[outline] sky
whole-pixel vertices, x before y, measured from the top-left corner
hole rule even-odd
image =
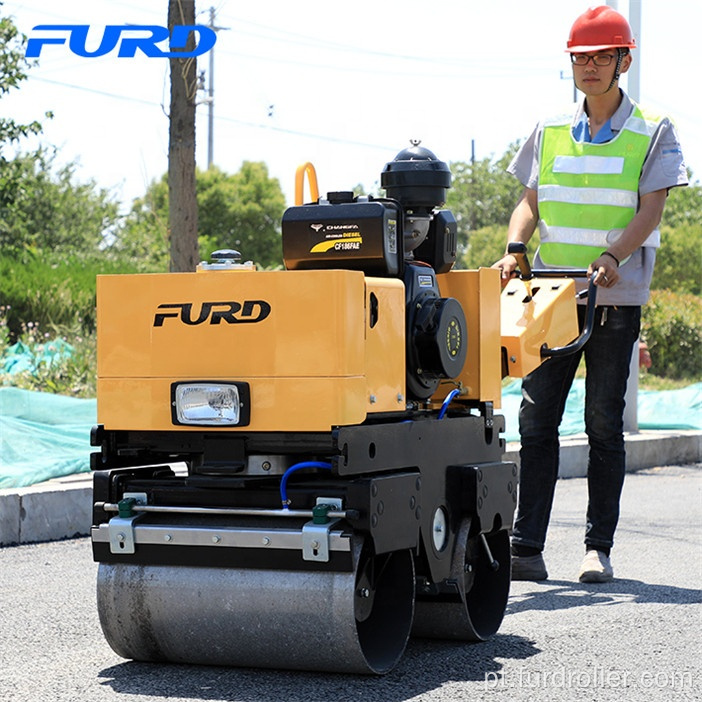
[[[208,24],[212,7],[219,30],[213,53],[213,163],[228,173],[238,172],[243,161],[265,161],[271,177],[278,178],[288,204],[293,204],[296,167],[308,161],[315,165],[321,193],[359,186],[376,193],[383,166],[415,138],[446,162],[500,157],[512,142],[525,139],[540,118],[573,107],[573,87],[568,56],[564,51],[570,27],[577,16],[596,2],[576,0],[387,0],[375,3],[274,0],[197,0],[197,24]],[[20,147],[24,152],[42,144],[57,147],[59,164],[76,162],[78,181],[95,181],[128,211],[130,204],[167,171],[169,83],[168,58],[119,58],[116,51],[99,58],[78,57],[65,46],[47,46],[26,81],[0,101],[0,113],[21,122],[39,119],[44,125],[42,137],[22,140]],[[697,181],[702,177],[702,121],[698,88],[702,63],[697,47],[702,19],[700,0],[618,0],[618,10],[628,17],[630,2],[641,2],[641,30],[634,56],[640,63],[640,103],[674,117],[686,159]],[[88,49],[96,47],[107,24],[167,25],[167,0],[15,0],[5,0],[0,9],[29,37],[37,24],[89,24]],[[207,168],[208,108],[205,91],[197,108],[197,165]],[[198,69],[208,87],[210,55],[198,56]],[[53,111],[53,119],[42,119],[45,111]]]

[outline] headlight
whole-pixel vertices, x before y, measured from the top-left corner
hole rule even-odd
[[[220,426],[245,426],[249,424],[250,410],[250,402],[249,387],[247,383],[223,383],[203,381],[199,382],[177,383],[172,384],[172,417],[174,424],[185,425]]]

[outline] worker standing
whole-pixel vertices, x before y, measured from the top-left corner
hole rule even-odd
[[[647,300],[660,235],[658,228],[669,188],[687,184],[687,174],[675,129],[668,117],[656,115],[635,104],[619,87],[619,77],[630,68],[635,40],[625,17],[605,5],[586,10],[573,24],[566,49],[571,59],[575,84],[585,97],[573,113],[541,122],[518,152],[508,169],[525,187],[509,221],[508,242],[528,242],[538,227],[540,243],[534,262],[536,268],[585,268],[598,287],[597,306],[592,335],[581,351],[570,356],[549,359],[523,380],[520,412],[521,468],[518,507],[512,539],[512,580],[544,580],[548,577],[543,552],[559,466],[559,427],[569,390],[583,353],[586,367],[585,425],[589,443],[588,496],[585,537],[586,554],[579,573],[580,582],[606,582],[614,578],[610,558],[625,473],[623,415],[632,348],[640,332],[641,307]],[[515,274],[517,262],[513,255],[506,255],[492,266],[500,269],[503,283]],[[584,323],[584,301],[578,305],[579,322]]]

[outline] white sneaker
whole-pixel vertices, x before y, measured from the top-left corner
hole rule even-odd
[[[579,581],[583,583],[601,583],[613,581],[613,570],[610,559],[605,553],[594,549],[588,549],[582,563],[579,576]]]

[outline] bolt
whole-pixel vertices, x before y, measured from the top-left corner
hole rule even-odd
[[[262,541],[263,545],[268,545],[271,543],[270,538],[266,537],[263,537]]]
[[[265,471],[269,471],[271,468],[271,463],[268,461],[264,461],[262,464],[262,469]]]
[[[404,396],[400,393],[398,393],[397,396],[397,400],[400,404],[401,403],[404,401]]]
[[[512,355],[511,357],[510,355],[510,362],[515,363],[516,363],[517,359],[516,356]]]
[[[172,539],[173,538],[171,534],[167,534],[164,536],[164,540],[167,542],[170,542]]]
[[[313,541],[312,541],[310,545],[313,550],[318,550],[320,547],[320,542],[315,540]]]
[[[361,588],[359,591],[359,596],[363,598],[367,598],[370,597],[370,592],[368,588]]]
[[[464,566],[464,571],[465,573],[469,573],[472,572],[473,568],[472,569],[472,564],[466,563]]]
[[[221,541],[221,537],[219,535],[216,535],[212,536],[212,542],[216,544],[220,542]]]
[[[371,394],[370,397],[370,403],[372,404],[376,403],[377,399],[375,395]]]
[[[121,533],[117,534],[117,539],[119,542],[123,542],[126,540],[126,536],[124,533]]]

